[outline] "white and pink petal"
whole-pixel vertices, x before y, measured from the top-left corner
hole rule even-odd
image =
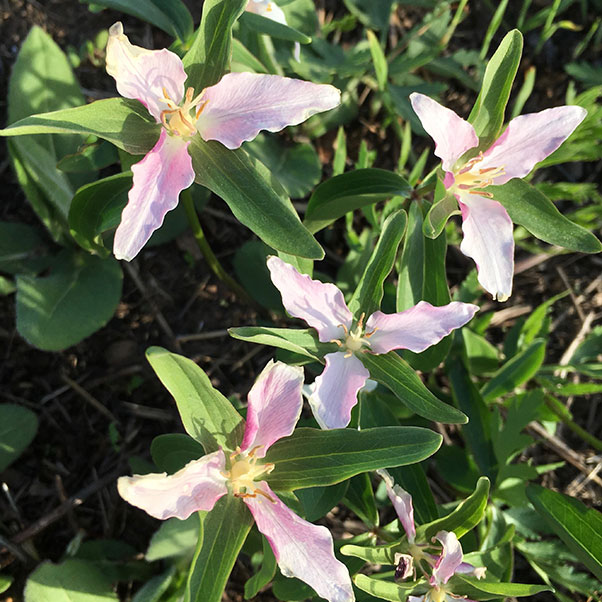
[[[388,497],[392,503],[395,510],[407,536],[409,543],[413,543],[415,539],[416,533],[412,500],[412,496],[400,486],[396,484],[388,471],[382,469],[377,471],[385,483]]]
[[[321,428],[326,429],[344,428],[349,424],[352,409],[357,403],[357,396],[359,391],[365,384],[370,374],[359,359],[353,355],[346,356],[345,352],[337,352],[324,355],[326,365],[322,374],[316,377],[314,391],[309,399],[309,403],[315,418]]]
[[[184,87],[187,77],[181,59],[175,54],[167,49],[155,50],[150,50],[131,44],[128,38],[123,32],[122,22],[117,22],[109,29],[109,38],[106,50],[106,70],[115,79],[118,92],[122,97],[139,100],[157,121],[161,122],[161,112],[170,108],[163,100],[166,93],[175,104],[181,103],[184,93]]]
[[[462,562],[463,554],[462,548],[455,533],[446,531],[439,531],[434,538],[440,542],[442,546],[442,553],[438,558],[432,572],[432,576],[430,579],[431,585],[445,585],[454,574]]]
[[[281,362],[270,361],[265,367],[254,384],[248,395],[248,408],[245,432],[241,447],[242,451],[250,450],[259,447],[255,453],[256,457],[264,457],[266,452],[273,443],[279,439],[292,434],[301,412],[303,403],[302,390],[304,375],[302,367],[290,366]]]
[[[272,75],[243,72],[226,74],[217,84],[206,89],[203,98],[206,103],[197,123],[197,129],[204,140],[217,140],[230,149],[239,148],[243,142],[254,139],[261,130],[276,132],[290,125],[296,125],[304,121],[314,114],[334,108],[340,104],[340,91],[330,85],[313,83],[301,80]]]
[[[540,112],[518,116],[511,120],[504,132],[484,154],[483,159],[478,164],[479,169],[488,169],[503,168],[504,173],[493,180],[493,185],[501,185],[515,177],[522,178],[532,171],[535,165],[544,159],[557,149],[571,134],[587,115],[587,111],[583,108],[578,106],[562,106],[544,110]]]
[[[458,159],[468,150],[478,146],[479,140],[472,125],[460,117],[456,113],[427,96],[419,93],[412,93],[409,98],[414,110],[421,122],[425,130],[434,141],[436,146],[434,154],[442,160],[442,166],[445,171],[450,171]]]
[[[437,344],[440,340],[468,322],[479,308],[475,305],[459,302],[453,302],[443,306],[434,306],[425,301],[420,301],[417,305],[407,310],[393,314],[388,314],[378,311],[371,315],[366,324],[366,332],[373,332],[369,339],[370,349],[374,354],[383,354],[395,349],[408,349],[414,352],[419,353],[431,346]]]
[[[128,202],[122,213],[121,222],[116,231],[114,242],[114,254],[117,259],[132,260],[138,253],[149,239],[154,231],[161,227],[166,214],[177,206],[180,192],[191,185],[195,177],[191,159],[187,151],[189,143],[179,137],[170,135],[163,128],[158,142],[140,162],[132,166],[133,178],[133,185],[128,194]]]
[[[281,572],[288,577],[296,577],[311,586],[317,594],[329,602],[351,602],[355,600],[350,577],[347,568],[335,556],[332,536],[326,527],[312,524],[298,516],[281,501],[265,482],[260,482],[256,485],[274,501],[262,496],[243,498],[254,517],[258,529],[269,541]]]
[[[268,259],[267,264],[273,283],[281,294],[284,307],[291,316],[302,319],[310,326],[316,329],[320,342],[329,342],[334,339],[340,339],[345,333],[343,326],[350,329],[353,317],[344,300],[342,292],[333,284],[311,279],[308,275],[299,273],[294,267],[274,255]]]
[[[162,520],[174,517],[184,520],[196,511],[212,509],[216,501],[228,492],[224,475],[225,465],[225,455],[221,449],[213,453],[188,463],[185,467],[170,476],[165,473],[159,474],[135,475],[131,477],[120,477],[117,484],[119,493],[123,499],[154,517]]]
[[[463,194],[459,199],[459,203],[462,214],[462,222],[463,238],[460,248],[463,254],[473,259],[476,263],[479,283],[498,301],[506,301],[512,293],[512,283],[514,267],[514,251],[513,224],[504,207],[496,201],[479,195]]]

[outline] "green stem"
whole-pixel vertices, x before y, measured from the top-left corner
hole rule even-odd
[[[564,404],[554,397],[547,394],[545,399],[548,406],[561,420],[566,426],[597,450],[602,452],[602,442],[597,438],[588,432],[573,421],[571,412],[566,408]]]
[[[245,290],[227,273],[211,249],[206,238],[197,214],[189,188],[181,192],[180,198],[183,204],[195,239],[202,254],[213,273],[237,295],[242,299],[248,301],[249,297]]]

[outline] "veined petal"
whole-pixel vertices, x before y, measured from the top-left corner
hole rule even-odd
[[[287,23],[284,11],[275,2],[268,0],[249,0],[246,9],[248,11],[265,17],[282,24],[287,25]]]
[[[467,562],[463,562],[456,568],[455,573],[459,573],[464,574],[475,576],[479,580],[485,577],[487,569],[486,567],[477,567]]]
[[[346,357],[345,352],[336,352],[325,355],[326,368],[315,380],[315,389],[309,400],[314,416],[321,428],[328,429],[343,428],[347,426],[350,420],[352,408],[356,405],[358,392],[364,385],[370,374],[359,359],[353,355]]]
[[[514,251],[513,224],[504,207],[496,201],[479,195],[464,194],[458,199],[462,215],[462,221],[463,238],[460,248],[461,252],[474,260],[477,267],[479,283],[498,301],[506,301],[511,294],[514,265]]]
[[[160,474],[135,475],[131,477],[119,477],[117,485],[120,496],[133,505],[146,511],[149,515],[162,520],[174,517],[184,520],[194,512],[201,510],[211,510],[217,500],[227,493],[226,479],[222,474],[225,468],[225,455],[221,449],[213,453],[188,463],[185,467],[172,475]]]
[[[388,314],[378,311],[371,315],[366,324],[366,331],[375,331],[369,338],[371,352],[378,354],[383,354],[395,349],[408,349],[414,352],[419,353],[438,342],[453,331],[467,323],[479,308],[475,305],[459,302],[453,302],[441,307],[434,306],[425,301],[420,301],[417,305],[402,312]]]
[[[254,384],[248,395],[248,406],[246,427],[244,437],[241,445],[242,451],[260,446],[255,455],[259,457],[264,457],[266,452],[273,443],[279,439],[292,434],[301,412],[303,403],[302,396],[302,389],[304,378],[303,368],[287,365],[281,362],[270,361],[263,370]]]
[[[442,160],[442,166],[445,171],[450,171],[457,160],[468,150],[477,146],[479,142],[475,131],[472,125],[460,117],[453,111],[443,106],[428,96],[418,93],[411,93],[410,100],[413,108],[424,128],[434,141],[436,145],[434,154]]]
[[[586,116],[587,112],[584,108],[577,106],[562,106],[544,110],[540,112],[518,116],[510,121],[505,131],[485,153],[482,160],[478,164],[479,169],[496,168],[504,168],[504,174],[494,178],[493,184],[500,185],[516,177],[522,178],[528,174],[536,164],[544,159],[559,147],[570,135]]]
[[[439,531],[435,537],[441,544],[443,548],[442,553],[437,560],[430,579],[431,585],[435,585],[446,584],[462,563],[463,553],[461,545],[453,532]]]
[[[281,293],[283,305],[291,316],[302,319],[317,330],[320,342],[326,342],[341,338],[345,334],[342,326],[351,327],[353,317],[346,304],[342,292],[333,284],[311,279],[308,275],[300,274],[294,267],[275,256],[268,258],[267,265],[270,271],[272,282]]]
[[[280,76],[242,72],[226,74],[217,84],[206,89],[203,99],[207,102],[197,122],[197,128],[204,140],[217,140],[230,149],[238,148],[244,141],[253,140],[261,130],[276,132],[287,126],[301,123],[316,113],[335,108],[340,102],[340,91],[331,85],[319,84]]]
[[[189,143],[178,136],[171,136],[163,128],[158,142],[142,161],[132,166],[133,184],[128,196],[128,203],[122,213],[121,222],[116,231],[114,242],[114,254],[116,258],[129,261],[135,257],[156,229],[161,227],[166,213],[177,206],[180,192],[190,186],[194,180],[194,173],[191,159],[187,151]]]
[[[406,533],[409,543],[413,543],[415,539],[416,534],[413,509],[412,496],[400,486],[396,484],[388,471],[383,469],[375,471],[384,479],[388,496]]]
[[[187,76],[180,58],[175,54],[167,49],[157,50],[150,50],[131,44],[128,38],[123,32],[122,22],[117,22],[109,30],[109,38],[106,50],[106,70],[115,80],[119,94],[126,98],[139,100],[149,111],[157,121],[161,122],[161,112],[170,108],[162,99],[165,97],[164,90],[176,105],[182,100],[184,93],[184,87]]]
[[[243,498],[254,518],[259,530],[269,541],[281,572],[288,577],[296,577],[311,586],[318,595],[330,602],[351,602],[355,600],[347,567],[334,556],[332,536],[326,527],[314,525],[301,518],[291,510],[276,496],[265,482],[260,482],[256,485],[271,498],[273,502],[262,496]]]

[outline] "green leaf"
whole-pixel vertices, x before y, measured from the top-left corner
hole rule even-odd
[[[377,30],[386,29],[388,26],[394,2],[394,0],[380,0],[377,2],[372,2],[364,0],[344,0],[345,5],[351,14],[355,16],[366,26]]]
[[[8,403],[4,403],[0,405],[0,473],[4,471],[8,466],[18,458],[29,445],[35,436],[38,426],[37,416],[30,410],[26,408],[15,404]]]
[[[103,259],[89,255],[79,254],[63,251],[57,257],[51,268],[50,275],[42,277],[20,275],[17,279],[16,311],[18,331],[29,343],[43,350],[52,351],[62,350],[75,344],[102,327],[111,319],[121,296],[123,274],[119,263],[112,257]]]
[[[240,21],[251,30],[261,34],[265,34],[273,38],[289,41],[297,42],[301,44],[311,44],[312,38],[297,30],[287,25],[266,17],[246,11],[241,16]]]
[[[358,316],[362,313],[369,317],[372,313],[380,308],[384,292],[383,286],[385,280],[393,268],[397,254],[398,248],[406,228],[407,218],[405,211],[397,211],[386,218],[379,239],[348,306],[350,310],[354,315]]]
[[[379,91],[383,91],[386,89],[388,76],[388,64],[382,48],[378,39],[372,31],[368,29],[366,32],[367,37],[378,84]]]
[[[255,233],[267,244],[274,249],[295,255],[312,259],[321,259],[324,253],[321,247],[300,221],[291,203],[279,184],[263,164],[251,158],[241,149],[231,151],[216,141],[204,142],[200,136],[195,136],[189,148],[198,183],[210,189],[227,203],[236,218]]]
[[[358,574],[353,577],[353,582],[359,589],[379,598],[393,602],[405,602],[408,596],[416,586],[416,582],[397,583],[371,577],[362,574]]]
[[[423,226],[424,235],[430,238],[436,238],[440,235],[451,216],[460,214],[458,203],[453,194],[446,194],[443,198],[433,204],[430,208],[425,218]]]
[[[541,585],[513,583],[491,582],[456,574],[452,579],[450,583],[450,589],[459,596],[466,596],[475,597],[481,600],[492,600],[501,597],[518,597],[533,596],[541,592],[548,591],[554,591],[549,586]]]
[[[56,168],[66,173],[82,173],[99,170],[105,168],[118,162],[119,158],[117,149],[111,144],[103,140],[94,143],[86,144],[81,147],[74,153],[65,156],[57,163]]]
[[[263,558],[261,567],[259,571],[245,582],[244,591],[244,596],[247,601],[255,597],[263,587],[267,585],[273,578],[276,573],[276,569],[277,565],[275,557],[270,545],[266,538],[262,536],[262,542]]]
[[[175,38],[179,38],[182,42],[186,42],[193,32],[194,26],[192,17],[185,4],[180,0],[80,0],[86,3],[104,7],[132,15],[157,27]]]
[[[494,199],[502,204],[507,211],[512,221],[524,227],[533,235],[543,241],[575,251],[587,253],[596,253],[602,251],[602,244],[592,233],[563,216],[549,199],[542,192],[517,177],[500,186],[489,186],[485,190],[491,193]]]
[[[26,117],[0,131],[0,136],[18,136],[32,134],[72,133],[85,134],[92,134],[104,139],[131,154],[145,154],[154,146],[158,138],[160,127],[139,101],[120,98],[111,98],[94,102],[90,104]]]
[[[311,522],[315,521],[323,517],[334,507],[339,503],[344,496],[348,488],[348,481],[343,482],[328,486],[311,487],[298,490],[294,492],[295,496],[301,504],[303,512],[302,516],[307,520]]]
[[[0,272],[12,274],[36,272],[43,264],[38,256],[44,244],[33,227],[25,224],[12,222],[0,222]]]
[[[203,4],[201,22],[191,47],[183,59],[183,63],[188,76],[186,85],[194,88],[197,92],[218,82],[229,68],[232,50],[232,27],[247,5],[247,0],[206,0]]]
[[[268,450],[265,461],[276,464],[274,470],[266,479],[272,488],[279,490],[291,490],[308,487],[335,484],[363,472],[418,462],[432,455],[440,446],[441,436],[427,429],[415,427],[383,427],[358,431],[350,429],[339,429],[328,431],[303,428],[297,429],[292,435],[277,442]]]
[[[27,580],[24,592],[24,602],[117,602],[118,598],[114,591],[109,577],[105,574],[91,562],[77,559],[70,559],[57,565],[47,561],[40,564]]]
[[[186,602],[221,602],[224,589],[233,566],[253,523],[253,518],[242,499],[231,495],[227,495],[218,500],[211,511],[207,513],[202,513],[203,532],[190,569],[184,600]]]
[[[154,438],[151,444],[151,456],[153,461],[160,471],[172,474],[178,471],[191,461],[198,459],[204,455],[204,449],[198,442],[187,435],[180,433],[158,435]]]
[[[143,585],[135,594],[131,600],[131,602],[160,602],[163,595],[169,588],[173,580],[176,573],[176,567],[172,565],[164,572],[152,578]]]
[[[367,353],[360,354],[359,358],[370,372],[371,377],[391,390],[401,402],[417,414],[433,421],[454,424],[463,424],[467,422],[467,418],[464,413],[438,399],[428,390],[414,370],[398,355],[393,351],[386,354],[378,355]]]
[[[449,514],[430,523],[424,524],[419,526],[416,531],[416,537],[417,541],[425,541],[427,542],[441,530],[452,531],[460,538],[475,527],[482,519],[486,510],[490,485],[490,480],[486,477],[480,477],[474,492],[462,502]]]
[[[538,513],[567,546],[599,580],[602,580],[602,514],[593,508],[589,508],[577,499],[533,484],[527,486],[527,495]]]
[[[423,297],[425,240],[422,231],[423,220],[421,208],[418,203],[412,202],[409,208],[407,231],[399,264],[398,272],[399,272],[396,301],[396,311],[400,312],[415,306]]]
[[[495,373],[491,379],[481,390],[481,394],[485,401],[492,401],[503,395],[512,391],[517,387],[526,382],[536,374],[543,362],[545,357],[546,343],[545,339],[537,339],[522,352],[516,355],[508,361]]]
[[[172,518],[165,520],[151,538],[145,557],[146,561],[151,562],[168,558],[187,556],[191,556],[195,550],[198,540],[203,535],[199,531],[202,526],[198,513],[195,513],[183,521],[177,518]]]
[[[0,574],[0,593],[2,593],[6,591],[11,585],[13,581],[12,577],[6,575]]]
[[[191,360],[158,347],[150,347],[146,352],[147,359],[161,381],[175,399],[184,427],[189,435],[201,443],[207,454],[222,447],[232,451],[241,442],[244,428],[244,420],[225,397],[213,387],[205,372]]]
[[[380,169],[372,168],[364,168],[336,176],[319,185],[315,190],[310,198],[306,212],[304,222],[307,228],[314,233],[322,229],[340,217],[351,211],[396,196],[406,197],[411,193],[411,188],[407,181],[395,173]]]
[[[228,329],[229,334],[234,338],[259,344],[268,345],[303,355],[321,363],[324,355],[337,350],[337,346],[333,344],[320,342],[314,329],[295,329],[260,327],[237,327]]]
[[[523,40],[522,35],[518,30],[511,30],[504,38],[496,51],[487,64],[480,93],[470,114],[468,120],[474,127],[480,142],[479,147],[484,149],[489,147],[499,134],[504,121],[505,110],[520,61],[522,53]]]
[[[317,153],[313,146],[307,143],[302,144],[298,143],[285,145],[279,137],[273,135],[259,134],[254,140],[245,143],[244,149],[264,164],[292,198],[302,198],[309,194],[320,181],[322,174],[322,166]]]
[[[351,478],[345,497],[344,502],[371,530],[379,525],[379,515],[370,478],[367,473],[363,473]]]
[[[132,172],[125,172],[104,178],[84,186],[78,190],[72,200],[68,218],[71,235],[82,248],[88,251],[93,252],[103,257],[107,257],[112,252],[104,246],[102,233],[119,223],[122,211],[127,201],[128,193],[132,186]]]
[[[425,473],[425,469],[422,465],[416,464],[406,466],[389,468],[389,472],[393,478],[393,480],[412,495],[415,516],[418,522],[425,523],[435,520],[439,516],[436,504]]]

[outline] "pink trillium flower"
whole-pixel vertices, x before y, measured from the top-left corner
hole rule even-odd
[[[110,27],[106,61],[107,72],[115,79],[118,92],[126,98],[139,100],[162,127],[159,140],[143,159],[132,167],[133,183],[114,241],[114,254],[119,259],[132,260],[148,240],[153,232],[162,225],[165,215],[177,205],[180,192],[192,184],[195,176],[188,148],[192,137],[199,133],[204,140],[217,140],[229,149],[237,149],[243,142],[254,139],[261,130],[276,132],[287,126],[299,124],[314,114],[334,108],[340,103],[340,91],[331,86],[273,75],[246,73],[228,73],[216,84],[196,93],[190,86],[185,90],[186,75],[181,59],[169,50],[150,50],[133,45],[123,32],[123,25],[119,22]]]
[[[229,456],[221,449],[191,462],[174,474],[150,474],[118,478],[118,491],[125,500],[156,518],[164,520],[173,516],[183,520],[199,510],[210,511],[218,499],[227,494],[241,498],[246,504],[253,516],[259,530],[269,541],[281,571],[285,576],[298,578],[312,587],[318,595],[331,602],[354,602],[354,596],[348,570],[334,555],[332,536],[326,527],[309,523],[290,510],[275,494],[264,479],[274,469],[274,465],[263,460],[269,447],[279,439],[292,434],[302,409],[301,389],[304,377],[302,368],[271,361],[266,366],[249,392],[246,428],[240,446]]]
[[[462,216],[463,240],[459,249],[476,262],[479,283],[498,301],[506,301],[511,294],[514,265],[513,224],[505,208],[487,192],[481,190],[487,186],[504,184],[513,178],[522,178],[563,143],[587,115],[586,109],[576,106],[563,106],[519,116],[511,120],[501,136],[484,152],[467,161],[459,160],[467,151],[478,146],[479,140],[473,126],[450,110],[424,94],[414,93],[410,95],[411,104],[426,131],[436,143],[435,155],[441,158],[445,173],[444,186],[458,201]]]
[[[360,353],[384,354],[396,349],[407,349],[419,353],[438,342],[452,331],[466,324],[479,308],[475,305],[455,301],[443,307],[436,307],[424,301],[405,311],[392,314],[376,311],[364,322],[363,315],[356,321],[344,300],[343,293],[333,284],[313,280],[276,256],[271,256],[267,262],[272,281],[281,294],[284,307],[291,316],[303,319],[310,326],[317,330],[319,340],[324,343],[333,342],[339,346],[339,351],[325,355],[325,370],[315,381],[315,387],[308,401],[320,427],[324,429],[345,428],[349,422],[352,409],[357,402],[357,393],[364,385],[370,374],[358,357]]]
[[[260,15],[267,18],[284,25],[288,25],[284,11],[274,2],[270,0],[249,0],[246,9],[249,12]],[[300,46],[299,42],[295,42],[294,49],[294,54],[295,60],[300,61]]]
[[[394,561],[397,565],[396,577],[399,573],[398,579],[403,579],[413,574],[416,578],[416,566],[425,574],[425,566],[430,569],[429,584],[433,588],[422,597],[408,596],[408,602],[449,602],[454,598],[461,598],[450,593],[446,587],[449,580],[456,572],[474,576],[478,579],[484,578],[486,571],[486,567],[476,567],[469,563],[463,561],[463,551],[460,543],[453,532],[439,531],[433,539],[441,544],[441,554],[435,555],[428,553],[426,549],[432,547],[429,543],[416,543],[416,529],[414,521],[412,497],[408,492],[396,484],[388,471],[382,469],[375,472],[384,480],[388,496],[406,533],[408,544],[408,554],[397,554]]]

